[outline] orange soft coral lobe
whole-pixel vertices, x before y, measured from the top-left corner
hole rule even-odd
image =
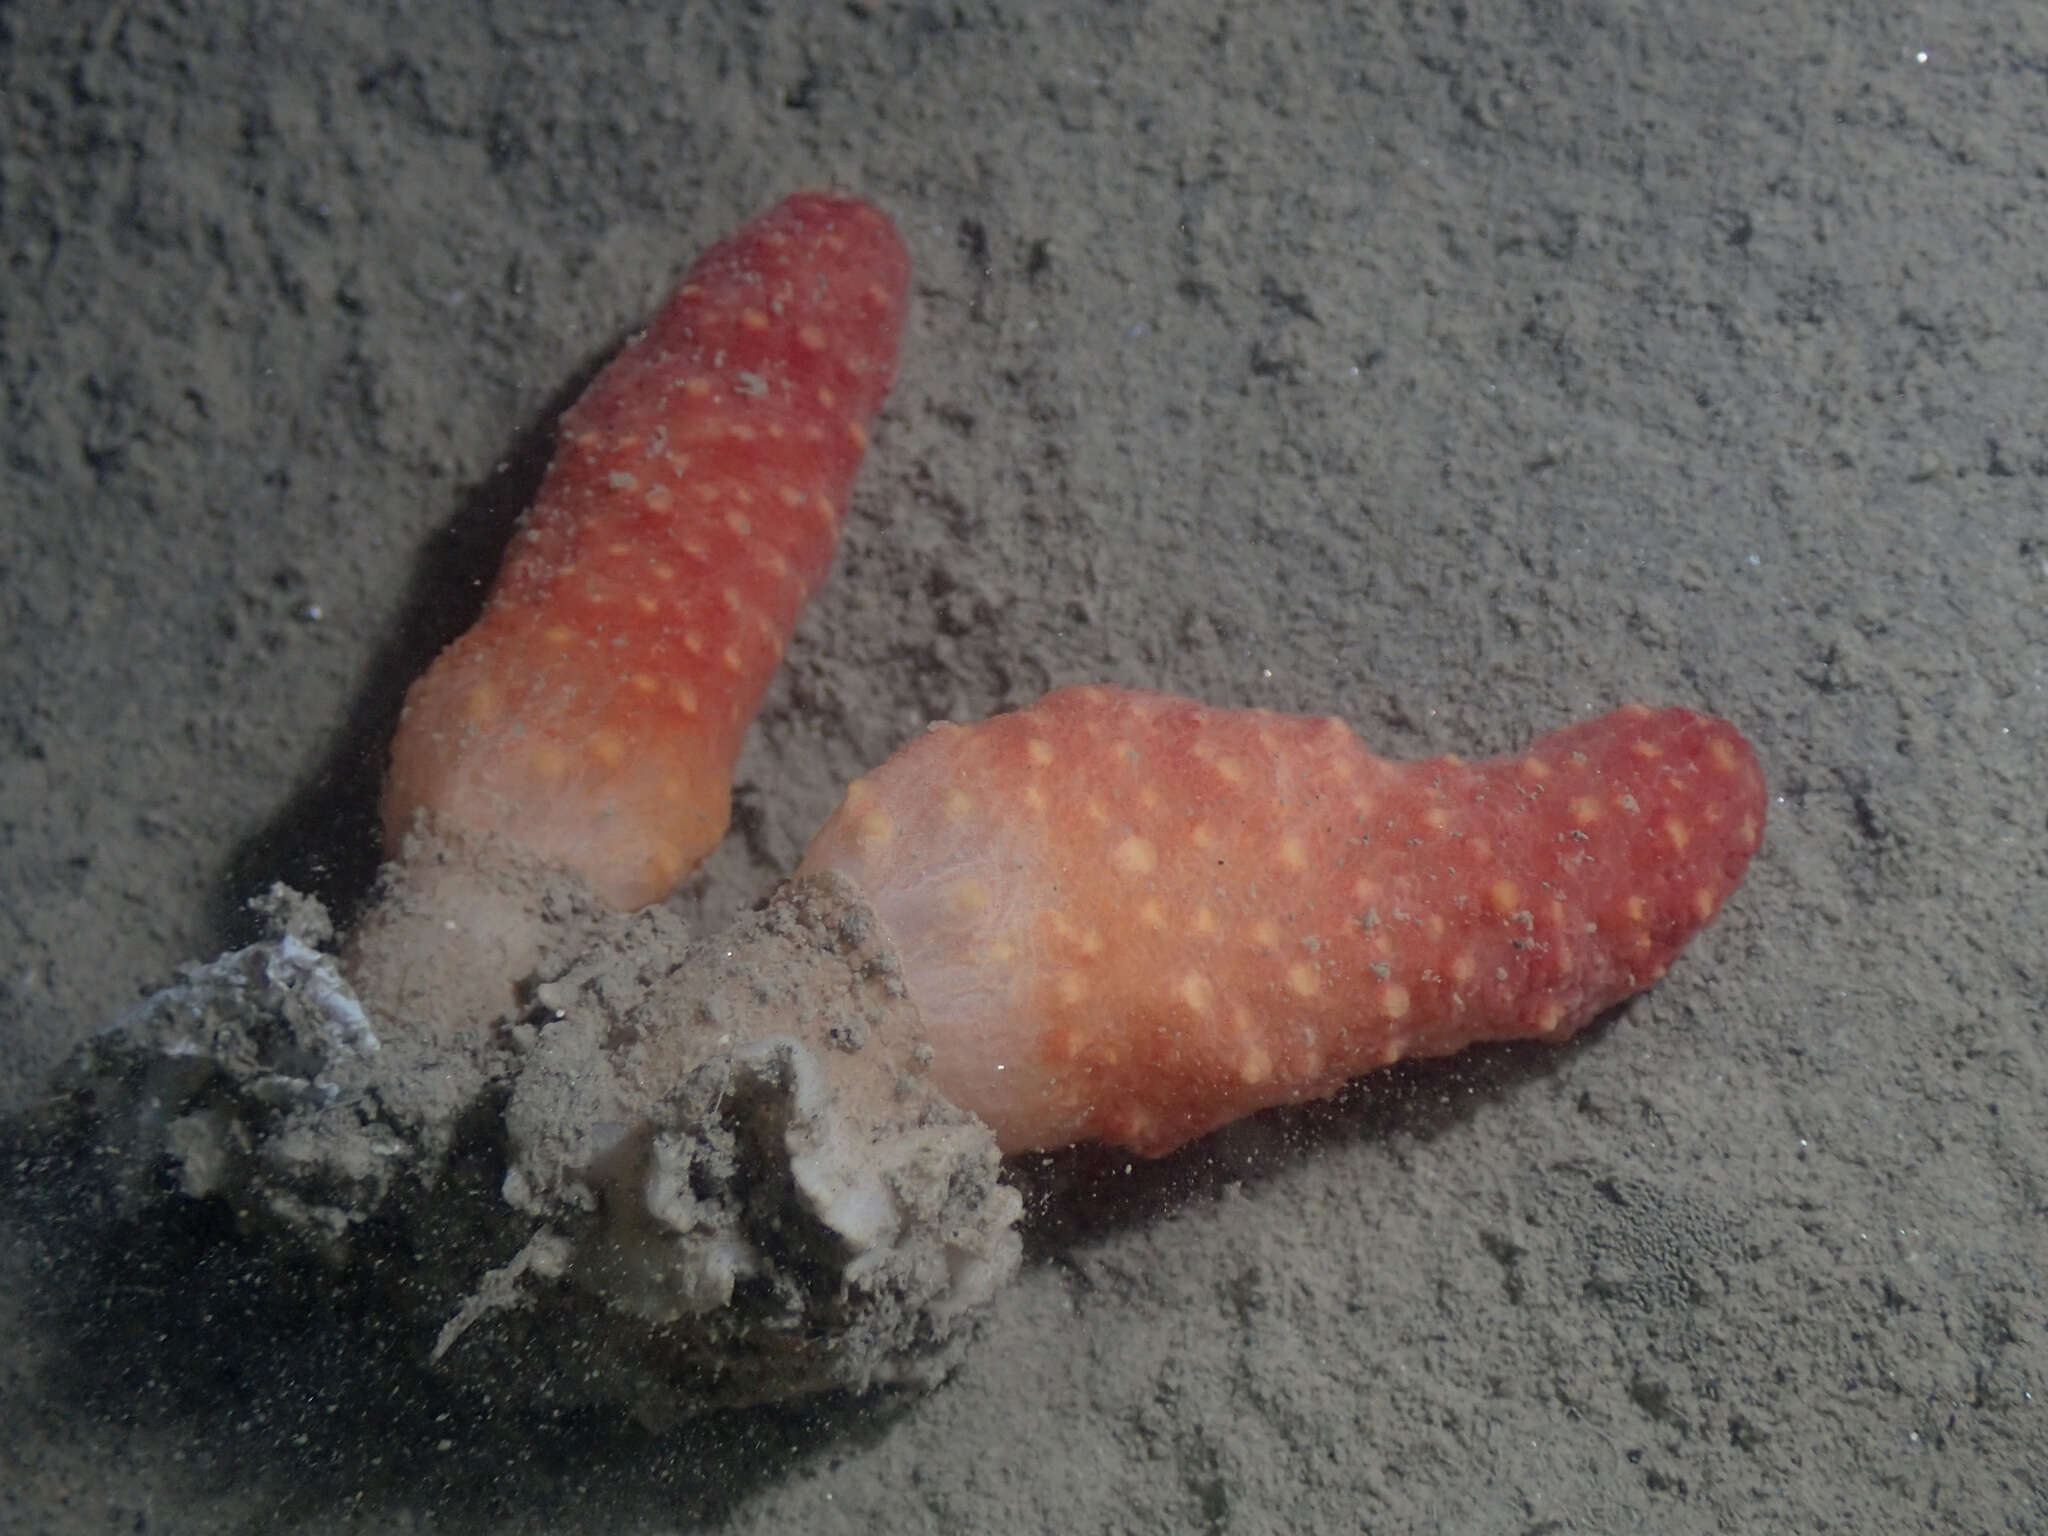
[[[1734,891],[1763,834],[1765,787],[1753,750],[1729,724],[1685,711],[1634,707],[1550,734],[1514,758],[1396,762],[1373,755],[1340,720],[1208,708],[1179,698],[1096,687],[1056,692],[1029,709],[969,727],[937,726],[852,790],[805,857],[805,871],[839,870],[860,885],[891,931],[935,1050],[933,1070],[942,1091],[992,1124],[1006,1152],[1100,1139],[1155,1156],[1260,1107],[1325,1096],[1359,1073],[1411,1056],[1446,1054],[1483,1039],[1560,1039],[1658,978]]]
[[[489,833],[579,872],[611,903],[629,909],[660,898],[720,840],[728,821],[732,764],[802,608],[824,578],[871,425],[891,385],[908,290],[908,255],[887,217],[863,202],[830,194],[795,195],[704,255],[645,332],[624,348],[563,418],[557,450],[476,626],[449,648],[410,692],[394,744],[383,810],[387,846],[395,854],[416,811],[425,807],[456,828]]]

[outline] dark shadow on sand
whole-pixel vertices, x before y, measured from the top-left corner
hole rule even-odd
[[[340,927],[351,923],[372,891],[382,858],[378,805],[390,743],[407,691],[438,653],[475,623],[521,513],[532,503],[551,458],[558,422],[616,351],[615,345],[590,361],[555,392],[536,421],[516,437],[492,473],[462,496],[454,512],[422,549],[396,625],[378,648],[319,768],[268,823],[234,850],[214,896],[211,927],[224,951],[264,938],[264,923],[249,911],[249,902],[279,881],[321,900]]]

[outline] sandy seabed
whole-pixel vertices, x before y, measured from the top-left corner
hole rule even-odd
[[[659,1436],[605,1412],[534,1412],[444,1391],[378,1317],[216,1234],[180,1231],[117,1275],[76,1273],[13,1225],[0,1240],[0,1529],[91,1531],[2018,1531],[2048,1528],[2045,826],[2038,778],[2048,743],[2048,94],[2048,11],[1938,0],[1886,10],[1704,4],[1365,5],[181,6],[142,1],[93,10],[30,3],[0,19],[7,450],[0,468],[0,891],[0,1104],[23,1104],[68,1049],[194,958],[247,939],[246,898],[283,878],[347,911],[368,888],[381,751],[404,684],[465,621],[544,459],[550,420],[699,249],[792,188],[832,183],[889,208],[917,262],[913,325],[831,582],[804,622],[741,767],[735,834],[674,904],[697,933],[718,929],[786,873],[846,782],[932,718],[973,718],[1087,679],[1346,717],[1381,751],[1486,753],[1632,698],[1723,713],[1756,740],[1774,789],[1770,836],[1742,894],[1663,985],[1563,1052],[1493,1051],[1374,1078],[1329,1105],[1265,1115],[1153,1165],[1085,1153],[1021,1162],[1026,1260],[956,1379],[930,1396],[715,1414]]]

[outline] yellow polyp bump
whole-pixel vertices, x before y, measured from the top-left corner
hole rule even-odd
[[[756,332],[766,331],[770,322],[768,315],[762,310],[755,308],[744,309],[740,317],[742,326],[749,331]]]
[[[1555,1032],[1566,1016],[1566,1010],[1562,1004],[1553,1001],[1544,1005],[1535,1018],[1535,1027],[1539,1033],[1547,1035]]]
[[[1717,737],[1710,744],[1707,755],[1712,764],[1721,772],[1728,773],[1735,772],[1740,765],[1740,757],[1731,741],[1724,737]]]
[[[838,402],[837,394],[828,386],[820,386],[817,392],[816,397],[818,404],[827,410],[833,410]]]
[[[822,328],[814,324],[806,324],[798,329],[797,336],[799,343],[809,351],[816,352],[824,350],[828,342],[827,334]]]
[[[1463,985],[1472,979],[1477,969],[1475,957],[1469,952],[1461,952],[1452,961],[1449,972],[1454,982]]]
[[[1714,892],[1705,886],[1695,889],[1691,904],[1697,919],[1702,922],[1711,918],[1716,908],[1717,900]]]
[[[1084,815],[1099,826],[1107,826],[1111,819],[1109,807],[1102,799],[1091,797],[1083,806]]]
[[[727,436],[732,440],[744,443],[752,443],[758,434],[751,424],[740,422],[731,424],[727,429]],[[748,495],[742,487],[735,491],[744,497]]]
[[[1088,958],[1098,957],[1105,949],[1105,942],[1099,931],[1091,928],[1081,932],[1077,941],[1077,947],[1081,955]]]
[[[1033,784],[1026,787],[1022,794],[1022,801],[1026,808],[1037,815],[1043,816],[1049,808],[1048,797],[1041,786]]]
[[[1149,898],[1138,908],[1138,918],[1146,926],[1158,932],[1164,932],[1168,926],[1168,919],[1163,905],[1155,898]]]
[[[1569,813],[1574,823],[1582,827],[1591,825],[1597,822],[1603,814],[1603,807],[1599,797],[1592,795],[1582,795],[1572,799],[1569,805]]]
[[[595,453],[603,444],[602,434],[592,431],[577,433],[572,440],[575,447],[586,452]]]
[[[1395,983],[1388,983],[1382,987],[1379,998],[1380,1011],[1383,1018],[1389,1021],[1397,1021],[1407,1016],[1411,1005],[1410,993],[1405,986]]]
[[[1222,758],[1215,765],[1217,773],[1226,783],[1236,786],[1243,783],[1247,775],[1243,764],[1235,758]]]
[[[537,776],[548,783],[558,781],[566,774],[569,764],[568,755],[558,744],[544,743],[534,748],[530,759]]]
[[[644,615],[652,616],[658,612],[660,607],[658,600],[645,594],[640,594],[635,599],[635,608]]]
[[[691,787],[688,780],[681,774],[669,774],[661,780],[659,788],[662,799],[670,805],[680,805],[691,798]]]
[[[973,796],[965,789],[955,788],[947,793],[944,803],[944,813],[948,821],[956,825],[968,819],[974,813],[975,803]]]
[[[1368,877],[1363,876],[1354,881],[1351,891],[1354,901],[1362,905],[1369,905],[1379,899],[1382,890],[1377,882]]]
[[[1684,854],[1691,840],[1691,830],[1689,825],[1681,816],[1669,815],[1664,819],[1663,830],[1677,853]]]
[[[1426,936],[1432,940],[1441,939],[1447,930],[1446,919],[1440,914],[1432,911],[1422,924]]]
[[[1423,815],[1422,822],[1430,831],[1440,834],[1449,826],[1453,818],[1449,808],[1437,806],[1432,808]]]
[[[1176,994],[1183,1003],[1198,1015],[1207,1015],[1214,1003],[1214,988],[1206,977],[1198,973],[1191,972],[1182,977],[1176,988]]]
[[[1309,860],[1307,848],[1302,839],[1294,835],[1282,838],[1278,852],[1278,861],[1281,867],[1290,873],[1299,874],[1308,868]]]
[[[1554,770],[1548,761],[1532,756],[1522,759],[1518,766],[1519,773],[1522,778],[1533,783],[1540,783],[1551,777]]]
[[[1250,1047],[1238,1059],[1237,1071],[1240,1082],[1246,1086],[1256,1086],[1268,1080],[1272,1073],[1272,1058],[1268,1052],[1258,1047]]]
[[[1639,738],[1630,744],[1629,751],[1631,755],[1645,762],[1656,761],[1664,755],[1663,750],[1658,744],[1647,739]]]
[[[626,742],[615,733],[602,731],[593,734],[586,743],[586,749],[592,757],[605,767],[617,767],[626,757]]]
[[[643,502],[651,509],[658,512],[664,510],[671,505],[673,498],[672,493],[666,485],[654,485],[643,495]]]
[[[1033,766],[1041,768],[1049,766],[1053,762],[1055,754],[1050,742],[1042,738],[1031,738],[1027,744],[1026,751],[1028,760]]]
[[[868,446],[869,438],[867,431],[860,423],[848,423],[847,432],[848,439],[856,450],[864,454]]]
[[[1741,828],[1742,846],[1747,850],[1754,850],[1760,839],[1761,826],[1754,815],[1745,815]]]
[[[1389,1037],[1382,1051],[1382,1065],[1392,1066],[1406,1057],[1410,1042],[1402,1036],[1394,1035]]]
[[[1089,990],[1088,978],[1079,971],[1069,971],[1061,972],[1054,982],[1054,995],[1060,1003],[1067,1006],[1077,1005],[1087,998]]]
[[[1137,835],[1130,835],[1119,842],[1111,855],[1111,865],[1120,874],[1128,878],[1137,878],[1151,875],[1157,868],[1157,854],[1151,842]]]
[[[685,714],[693,716],[699,711],[699,701],[696,691],[689,683],[677,682],[672,691],[676,703]]]
[[[859,816],[854,825],[854,841],[863,853],[875,853],[887,847],[894,838],[895,827],[893,820],[884,810],[872,809]]]
[[[1278,924],[1270,920],[1262,919],[1253,923],[1249,930],[1249,937],[1255,946],[1266,949],[1278,948],[1281,936]]]
[[[778,490],[778,497],[786,508],[794,509],[802,504],[806,496],[805,491],[798,487],[784,484]]]
[[[745,515],[737,511],[729,511],[723,520],[727,528],[736,535],[743,538],[749,536],[752,531],[752,522]]]
[[[814,498],[820,520],[827,528],[835,526],[838,514],[838,510],[830,497],[820,493]]]
[[[1492,845],[1490,839],[1484,836],[1472,836],[1467,838],[1464,845],[1467,857],[1476,862],[1482,862],[1490,858],[1492,853]]]
[[[630,555],[634,552],[634,546],[624,541],[612,541],[605,546],[605,554],[614,559],[620,559]]]
[[[993,892],[988,882],[978,878],[969,878],[954,883],[946,892],[947,906],[956,917],[973,917],[985,914],[992,908],[994,900]]]
[[[1623,902],[1623,910],[1631,923],[1641,924],[1645,921],[1649,910],[1648,900],[1640,895],[1631,895]]]
[[[502,699],[496,687],[488,683],[480,683],[470,688],[463,698],[463,716],[470,723],[479,723],[495,714]]]
[[[647,857],[658,882],[664,885],[672,884],[683,872],[685,862],[681,851],[675,845],[663,842],[654,844],[648,851]]]
[[[1213,936],[1217,932],[1219,925],[1218,918],[1212,909],[1206,906],[1200,906],[1190,917],[1189,930],[1198,936],[1205,937]]]
[[[1487,899],[1490,909],[1498,915],[1505,916],[1517,910],[1521,904],[1522,895],[1519,885],[1513,880],[1502,878],[1491,883],[1487,889]]]
[[[685,393],[695,399],[704,399],[712,393],[713,387],[710,381],[700,376],[687,379],[682,386]]]
[[[1191,828],[1188,835],[1190,844],[1199,851],[1207,851],[1215,845],[1217,839],[1213,829],[1204,821]]]
[[[1044,1038],[1046,1053],[1054,1060],[1071,1063],[1079,1058],[1087,1044],[1084,1031],[1072,1026],[1063,1026],[1048,1031]]]
[[[1295,995],[1304,998],[1314,997],[1321,989],[1321,981],[1314,968],[1306,963],[1297,962],[1289,968],[1287,980],[1289,988]]]
[[[577,631],[572,627],[561,623],[548,627],[542,634],[542,639],[549,645],[559,649],[566,648],[577,640]]]
[[[736,674],[742,671],[744,667],[744,658],[736,645],[729,645],[721,652],[721,659],[725,667],[730,671]]]
[[[746,598],[737,586],[729,584],[721,588],[720,597],[722,602],[731,613],[738,614],[746,607]]]
[[[607,484],[611,490],[623,492],[635,489],[638,483],[636,477],[630,472],[615,469],[607,475]]]
[[[1164,798],[1158,790],[1149,784],[1140,789],[1136,798],[1138,808],[1148,815],[1156,813],[1165,803]]]
[[[1125,1144],[1142,1143],[1150,1137],[1156,1127],[1156,1118],[1147,1110],[1138,1106],[1128,1106],[1105,1116],[1104,1125],[1108,1140]]]
[[[691,483],[689,488],[693,497],[701,503],[708,504],[721,499],[721,486],[711,481],[700,480]]]
[[[762,546],[759,557],[760,564],[766,569],[779,581],[787,578],[791,569],[789,561],[780,551],[770,546]]]

